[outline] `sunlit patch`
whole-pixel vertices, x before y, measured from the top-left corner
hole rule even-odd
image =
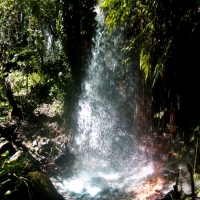
[[[76,144],[79,145],[83,143],[85,141],[86,137],[85,135],[82,135],[76,138]]]
[[[84,105],[81,104],[83,104],[81,101],[80,105],[81,109],[79,112],[79,118],[80,124],[82,122],[83,123],[87,120],[85,119],[89,119],[91,116],[92,109],[88,102],[84,102]]]
[[[86,83],[85,86],[85,91],[90,92],[91,88],[91,85],[88,83]]]
[[[119,173],[111,174],[104,174],[100,173],[100,176],[104,178],[108,181],[112,181],[110,182],[114,181],[118,181],[120,177]]]
[[[137,200],[138,198],[141,199],[145,199],[149,198],[149,200],[152,196],[153,195],[154,195],[156,190],[161,190],[163,186],[163,180],[159,178],[155,179],[157,180],[152,180],[145,182],[139,190],[137,190],[138,194],[137,195]]]
[[[127,174],[127,178],[125,180],[126,183],[129,183],[125,190],[125,191],[131,195],[132,193],[133,200],[145,200],[143,199],[153,200],[155,199],[154,195],[156,190],[161,190],[163,187],[164,182],[163,179],[159,178],[159,175],[155,175],[153,163],[149,163],[149,164],[143,167],[138,167],[131,171]]]
[[[84,185],[84,182],[82,180],[76,179],[74,180],[69,181],[65,181],[63,182],[63,186],[66,190],[67,189],[72,192],[79,193],[81,193],[83,189]]]
[[[85,177],[83,180],[83,177],[79,177],[79,178],[71,180],[63,181],[63,183],[62,184],[58,183],[55,184],[58,186],[59,186],[60,190],[65,191],[63,190],[67,191],[66,190],[71,193],[72,192],[78,194],[82,194],[86,193],[90,195],[90,196],[94,196],[98,194],[101,190],[100,188],[94,186],[93,188],[90,184],[90,180],[89,177]]]
[[[98,140],[98,133],[93,131],[91,134],[91,136],[89,140],[89,144],[91,148],[92,146],[95,150],[96,147],[97,149],[99,145]]]
[[[137,167],[131,171],[130,170],[127,174],[127,177],[124,179],[127,181],[133,181],[131,182],[135,183],[139,182],[144,179],[150,175],[154,173],[154,168],[153,163],[149,163],[148,165],[142,167],[142,166]]]
[[[98,192],[99,192],[102,190],[96,187],[86,187],[86,189],[87,193],[88,193],[92,196],[94,196],[98,194]]]
[[[153,200],[155,199],[156,191],[160,191],[163,187],[165,181],[162,178],[151,176],[146,180],[142,180],[140,183],[139,182],[135,188],[135,186],[127,188],[126,191],[127,193],[134,194],[134,196],[133,200],[142,200],[146,199],[147,200]]]

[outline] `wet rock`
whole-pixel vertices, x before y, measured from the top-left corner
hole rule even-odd
[[[121,196],[122,199],[126,199],[128,196],[128,194],[127,193],[123,193]]]
[[[50,179],[45,175],[41,173],[36,171],[37,172],[30,172],[29,175],[29,179],[31,182],[32,188],[34,193],[38,200],[64,200],[63,196],[57,192],[57,191],[53,185]]]
[[[65,154],[61,155],[55,159],[56,166],[57,164],[59,167],[63,166],[66,162],[67,158],[68,160],[67,155],[63,155]]]
[[[121,190],[118,188],[114,188],[113,191],[113,193],[117,193]]]
[[[164,169],[163,172],[163,177],[168,179],[170,181],[175,181],[178,175],[177,171],[175,171]]]
[[[109,199],[109,200],[113,198],[113,195],[111,189],[108,187],[104,187],[106,188],[102,188],[100,192],[96,195],[97,199],[102,199],[106,200]]]
[[[84,199],[90,199],[90,194],[88,193],[86,193],[82,195],[81,198]]]
[[[76,160],[75,155],[70,153],[71,152],[66,151],[65,153],[61,152],[59,152],[59,153],[56,159],[55,158],[55,162],[59,167],[60,165],[60,167],[68,165],[66,166],[70,167],[74,166],[75,160]]]
[[[41,143],[43,146],[52,146],[50,139],[46,138],[42,138]]]
[[[50,139],[46,138],[42,138],[40,141],[40,146],[41,146],[40,150],[40,154],[44,156],[48,156],[51,152],[52,150],[53,144]]]
[[[108,188],[104,188],[97,194],[100,196],[101,196],[105,197],[110,195],[111,193],[110,189]]]

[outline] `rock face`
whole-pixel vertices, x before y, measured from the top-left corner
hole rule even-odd
[[[33,193],[34,193],[38,200],[64,200],[63,196],[57,192],[57,191],[53,185],[50,179],[45,175],[39,172],[35,171],[36,172],[30,172],[29,175],[30,178],[29,179],[32,185],[32,187]]]

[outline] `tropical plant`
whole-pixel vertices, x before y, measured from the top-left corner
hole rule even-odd
[[[109,29],[112,30],[114,26],[119,25],[126,22],[131,30],[129,34],[129,45],[124,50],[130,50],[136,46],[137,42],[141,43],[140,44],[140,67],[144,72],[145,79],[149,78],[152,79],[152,84],[154,85],[157,79],[160,74],[174,59],[176,49],[180,44],[177,43],[178,38],[181,31],[183,34],[187,33],[186,38],[189,38],[192,34],[199,26],[199,21],[197,21],[199,1],[181,1],[179,5],[174,1],[155,1],[127,0],[123,1],[115,0],[105,0],[100,4],[106,12],[107,16],[105,21]]]

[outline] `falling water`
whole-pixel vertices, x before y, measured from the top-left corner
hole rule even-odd
[[[152,173],[153,170],[151,164],[144,167],[140,166],[136,155],[137,147],[136,143],[130,135],[134,135],[133,119],[134,107],[134,64],[130,61],[122,65],[122,61],[128,56],[122,50],[125,44],[125,39],[126,26],[118,27],[108,36],[108,32],[104,23],[104,16],[101,14],[100,9],[96,9],[97,15],[97,20],[99,25],[94,40],[94,46],[91,58],[85,78],[82,84],[82,92],[77,109],[78,132],[75,137],[75,144],[73,148],[73,152],[76,156],[77,160],[76,173],[71,179],[65,180],[62,186],[72,193],[75,199],[99,199],[99,195],[105,199],[120,199],[118,195],[122,195],[121,191],[130,186],[137,183],[148,174]]]
[[[121,64],[125,56],[122,50],[124,44],[124,40],[123,38],[126,27],[116,28],[112,34],[113,35],[108,36],[108,32],[103,22],[105,17],[97,10],[99,26],[94,40],[95,46],[92,52],[92,56],[85,79],[82,86],[82,90],[83,92],[79,102],[78,113],[78,123],[79,127],[78,134],[76,138],[76,155],[87,165],[91,165],[99,170],[120,170],[121,167],[128,166],[129,163],[134,154],[134,142],[129,135],[134,133],[133,124],[133,112],[134,110],[133,101],[134,83],[133,68],[130,63],[126,64]]]

